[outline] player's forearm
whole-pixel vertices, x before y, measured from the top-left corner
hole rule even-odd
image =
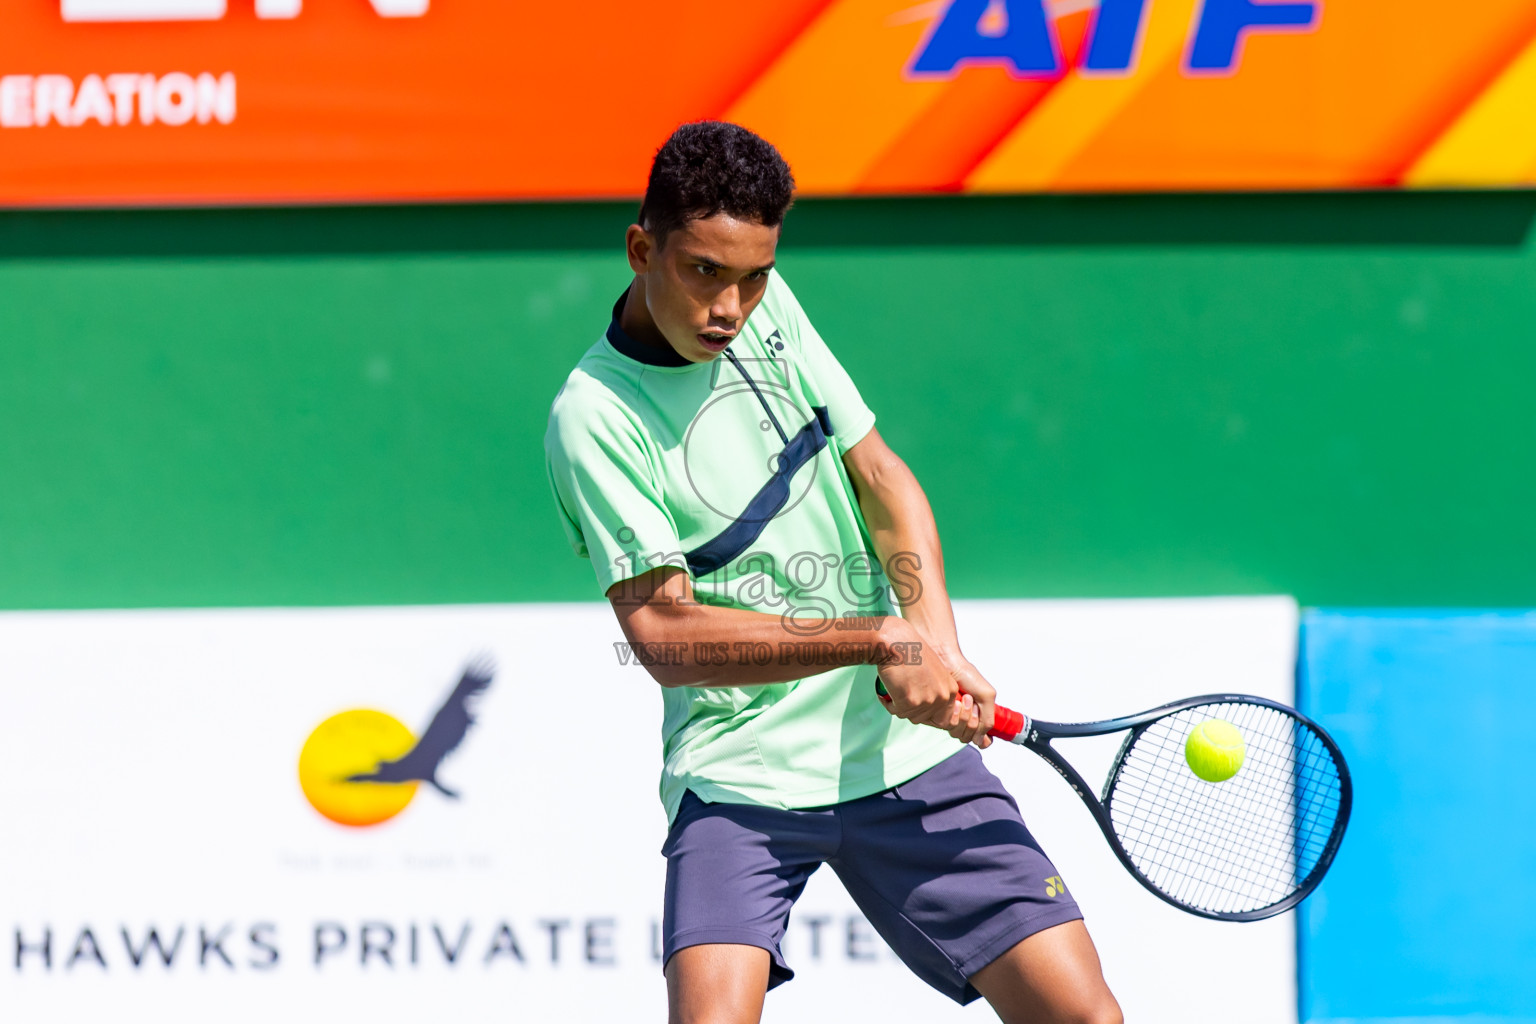
[[[936,522],[924,491],[906,464],[893,454],[866,473],[859,491],[860,504],[878,557],[884,567],[904,616],[930,641],[946,653],[959,653],[958,637],[945,580],[943,557]]]
[[[609,594],[628,642],[627,656],[645,666],[662,686],[734,687],[789,682],[848,665],[910,663],[921,659],[921,636],[910,624],[894,615],[873,623],[868,618],[806,619],[697,603],[686,574],[679,570],[660,570],[632,582],[635,592],[627,599],[616,590]]]
[[[862,619],[828,620],[793,619],[740,609],[697,606],[683,613],[656,617],[645,623],[629,640],[631,654],[647,667],[662,686],[736,687],[793,681],[844,666],[919,659],[921,643],[911,628],[894,616],[875,628]]]

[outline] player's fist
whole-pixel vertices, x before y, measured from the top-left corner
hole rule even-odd
[[[950,729],[951,735],[963,742],[973,743],[982,750],[990,745],[993,739],[987,734],[994,725],[996,691],[974,666],[962,658],[949,658],[951,673],[964,694],[961,703],[969,705],[970,713]]]
[[[887,698],[886,706],[892,714],[915,723],[950,730],[960,725],[970,712],[962,712],[960,701],[960,685],[943,661],[926,648],[912,626],[899,618],[892,618],[882,630],[882,641],[892,651],[902,651],[901,656],[886,657],[877,662]],[[887,632],[900,635],[885,636]]]

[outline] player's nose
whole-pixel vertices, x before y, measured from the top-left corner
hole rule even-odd
[[[733,327],[741,320],[740,292],[738,285],[730,285],[720,291],[710,309],[710,315],[713,320],[730,322]]]

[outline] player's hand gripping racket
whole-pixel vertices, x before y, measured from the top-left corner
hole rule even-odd
[[[998,705],[990,736],[1026,747],[1046,760],[1078,792],[1121,862],[1144,887],[1176,907],[1206,918],[1241,921],[1264,919],[1294,907],[1319,884],[1340,845],[1351,810],[1352,788],[1347,766],[1331,736],[1293,708],[1262,698],[1231,693],[1188,698],[1123,718],[1071,725],[1037,720]],[[1218,783],[1197,777],[1185,746],[1196,727],[1213,719],[1231,724],[1241,735],[1236,772]],[[1106,735],[1127,732],[1098,798],[1080,774],[1051,746],[1052,740]],[[889,704],[883,684],[876,681],[877,694]]]

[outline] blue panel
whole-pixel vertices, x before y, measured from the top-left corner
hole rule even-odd
[[[1336,738],[1353,773],[1356,802],[1348,833],[1327,881],[1299,912],[1301,1021],[1428,1021],[1473,1016],[1492,1022],[1536,1022],[1536,792],[1531,769],[1536,734],[1536,613],[1411,613],[1318,611],[1304,616],[1298,700]]]

